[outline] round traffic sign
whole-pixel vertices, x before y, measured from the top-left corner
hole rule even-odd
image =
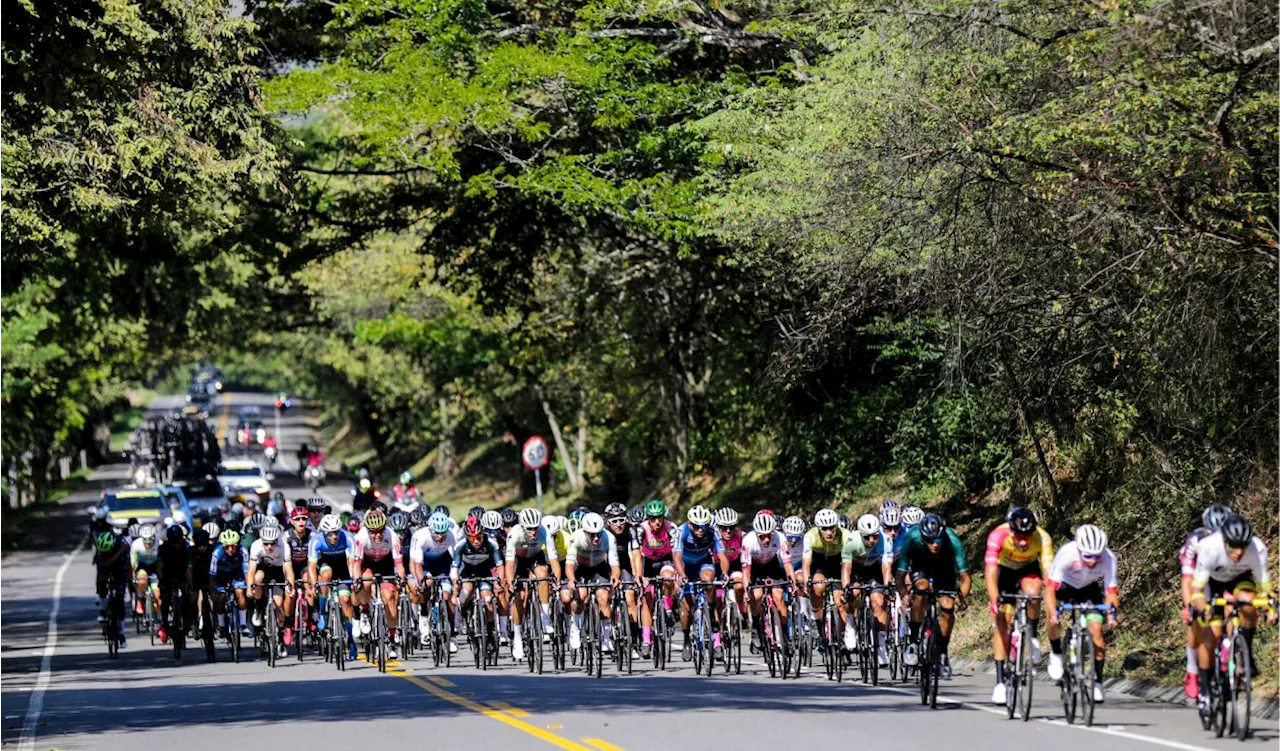
[[[529,438],[524,444],[522,450],[522,459],[525,466],[531,470],[540,470],[548,464],[549,458],[549,450],[546,441],[541,437],[536,435]]]

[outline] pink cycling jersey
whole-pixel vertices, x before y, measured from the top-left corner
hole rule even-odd
[[[655,532],[647,520],[641,527],[641,534],[639,544],[642,557],[651,560],[671,560],[673,553],[673,544],[676,533],[674,525],[669,521],[665,521],[659,530]]]

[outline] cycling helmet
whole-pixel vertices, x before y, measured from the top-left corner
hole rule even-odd
[[[774,515],[774,511],[773,510],[769,508],[764,508],[766,509],[762,509],[759,513],[767,515]]]
[[[155,527],[151,524],[144,524],[139,527],[138,536],[145,542],[153,542],[156,535]]]
[[[279,527],[267,526],[262,529],[260,535],[259,539],[266,543],[278,542],[280,535],[280,531]]]
[[[814,519],[814,524],[820,528],[829,528],[838,526],[839,520],[837,513],[833,510],[825,507],[816,513]]]
[[[1204,509],[1201,517],[1202,525],[1211,532],[1216,532],[1220,530],[1228,517],[1233,514],[1230,508],[1221,504],[1213,504]]]
[[[614,502],[607,505],[604,510],[604,516],[609,519],[614,519],[624,517],[627,515],[627,509],[623,503]]]
[[[467,518],[480,518],[484,513],[484,508],[480,506],[473,506],[468,510],[467,514]]]
[[[646,517],[666,517],[668,514],[668,509],[665,503],[660,500],[655,499],[648,502],[645,506],[644,512]]]
[[[409,526],[409,519],[408,515],[401,511],[395,511],[388,516],[387,526],[397,533],[407,530]]]
[[[584,515],[581,521],[581,529],[589,535],[601,534],[604,530],[604,518],[599,514],[593,512]]]
[[[241,539],[240,534],[233,530],[229,529],[221,532],[218,539],[219,543],[224,546],[238,545]]]
[[[775,531],[777,524],[774,515],[759,513],[753,519],[752,527],[754,532],[761,536],[769,536]]]
[[[100,521],[108,518],[109,513],[107,509],[99,507],[93,510],[93,518]]]
[[[370,479],[366,477],[364,477],[359,480],[358,484],[359,490],[363,492],[369,492],[372,488],[372,483]]]
[[[265,515],[254,513],[245,520],[246,527],[255,532],[261,530],[264,524]]]
[[[386,514],[388,510],[386,504],[380,501],[374,501],[369,507],[368,511],[378,511],[384,514]]]
[[[581,520],[578,518],[569,517],[562,522],[565,529],[569,535],[576,534],[581,528]]]
[[[782,525],[784,534],[791,537],[804,535],[807,527],[803,519],[798,516],[789,516],[784,520]]]
[[[271,498],[282,503],[285,502],[285,494],[281,491],[276,491]]]
[[[210,536],[208,532],[205,528],[199,528],[194,531],[192,535],[192,543],[195,545],[204,545],[208,544],[210,540]]]
[[[543,518],[542,523],[546,529],[549,536],[555,535],[565,526],[565,518],[554,515],[549,515]]]
[[[689,509],[687,516],[687,520],[690,525],[702,527],[711,524],[713,520],[711,512],[702,505],[696,505]]]
[[[183,528],[177,525],[169,527],[166,531],[166,539],[167,541],[175,544],[184,539],[185,535]]]
[[[357,473],[357,477],[363,479],[367,479],[370,475],[369,469],[366,467],[360,467]]]
[[[630,524],[638,526],[644,522],[645,516],[645,508],[641,505],[631,507],[627,514],[627,520]]]
[[[222,528],[215,522],[211,521],[203,525],[202,529],[210,540],[216,540]]]
[[[1106,548],[1107,542],[1107,536],[1098,526],[1087,524],[1077,528],[1074,539],[1080,554],[1087,556],[1100,556]]]
[[[538,528],[541,524],[543,515],[541,511],[536,508],[529,507],[520,511],[518,519],[521,526],[526,530]]]
[[[439,512],[435,512],[430,517],[428,521],[428,525],[431,531],[436,534],[445,534],[449,532],[451,527],[451,522],[448,516]]]
[[[447,518],[450,514],[448,507],[443,504],[439,504],[433,508],[433,513],[439,513],[444,514]]]
[[[918,526],[922,539],[928,542],[937,542],[941,540],[945,533],[946,527],[944,520],[937,514],[930,513],[925,515]]]
[[[580,523],[582,518],[588,513],[580,507],[570,512],[567,519],[571,522],[576,521]]]
[[[716,525],[722,527],[733,527],[737,525],[739,521],[739,514],[734,508],[725,507],[716,510],[713,515]]]
[[[463,531],[466,537],[470,538],[482,536],[483,532],[482,526],[478,517],[474,516],[468,516],[463,525]]]
[[[342,528],[342,522],[338,516],[330,513],[325,515],[320,521],[318,526],[320,533],[329,534],[339,532]]]
[[[1036,529],[1037,523],[1034,513],[1030,510],[1024,507],[1014,507],[1008,513],[1007,520],[1013,533],[1019,535],[1029,535]]]
[[[106,553],[110,552],[116,545],[116,538],[115,533],[109,532],[103,532],[97,536],[95,543],[96,547],[99,552]]]
[[[306,500],[306,507],[308,511],[327,511],[329,504],[323,497],[313,497]]]
[[[1253,536],[1251,525],[1246,519],[1236,514],[1232,514],[1223,523],[1221,533],[1228,548],[1241,549],[1249,545]]]
[[[354,535],[360,531],[361,523],[361,517],[358,515],[354,515],[349,517],[345,528]]]
[[[277,517],[271,515],[267,515],[263,517],[263,527],[279,527],[280,523]]]
[[[858,533],[863,537],[870,537],[880,532],[881,528],[881,519],[873,514],[864,514],[857,519],[856,526]]]
[[[427,525],[430,515],[424,507],[420,506],[408,514],[410,526],[416,528],[420,528]]]
[[[409,485],[413,483],[415,478],[413,474],[408,471],[404,471],[400,476],[400,483],[403,485]]]
[[[139,523],[135,520],[130,520],[126,525],[126,532],[128,537],[135,538],[138,536],[139,528]]]
[[[915,526],[920,522],[924,515],[923,510],[916,506],[912,505],[906,505],[901,510],[901,523],[908,526]]]
[[[901,509],[898,503],[892,500],[886,500],[882,504],[879,514],[878,521],[885,527],[895,527],[899,525],[901,521]]]
[[[484,513],[481,517],[481,526],[487,530],[499,530],[502,526],[502,516],[499,512],[490,510]]]
[[[510,527],[519,523],[519,516],[517,511],[513,509],[506,509],[501,512],[502,524],[505,527]]]
[[[185,525],[188,521],[187,515],[183,511],[179,510],[173,512],[171,517],[173,522],[176,524]]]
[[[846,514],[840,514],[838,518],[838,526],[843,529],[848,530],[853,530],[854,523],[850,516]]]
[[[300,505],[296,505],[290,513],[290,519],[306,518],[308,515],[307,509]]]
[[[365,515],[363,522],[364,527],[372,532],[380,531],[385,529],[388,520],[386,514],[377,510],[372,510]]]

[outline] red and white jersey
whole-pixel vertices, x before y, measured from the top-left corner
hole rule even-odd
[[[1102,582],[1107,594],[1114,594],[1118,593],[1117,572],[1117,558],[1109,548],[1104,550],[1100,559],[1095,565],[1091,566],[1083,561],[1077,545],[1073,540],[1058,548],[1048,577],[1050,585],[1056,589],[1064,585],[1078,590],[1096,582]]]
[[[743,566],[747,566],[770,563],[776,560],[789,560],[791,556],[784,536],[776,531],[763,536],[752,530],[744,536],[741,545],[741,561]]]
[[[374,540],[369,530],[362,528],[354,537],[354,559],[364,561],[381,561],[390,556],[395,560],[401,560],[402,556],[400,539],[398,535],[387,529],[382,530],[381,540]]]
[[[1204,527],[1199,527],[1188,535],[1179,553],[1179,559],[1182,577],[1191,578],[1195,572],[1200,542],[1211,534],[1210,530]]]

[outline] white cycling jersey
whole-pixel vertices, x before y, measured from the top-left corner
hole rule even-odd
[[[451,531],[446,533],[442,541],[436,541],[432,532],[429,528],[424,527],[416,531],[410,539],[410,560],[415,563],[423,564],[426,559],[435,559],[445,556],[451,556],[458,543],[456,536]]]
[[[743,538],[741,546],[741,562],[744,567],[753,565],[770,563],[776,560],[781,561],[790,559],[791,555],[784,536],[776,531],[764,536],[753,531],[746,534]]]
[[[249,551],[249,562],[258,566],[264,566],[282,567],[285,561],[291,559],[291,548],[283,535],[271,551],[267,549],[262,539],[255,539]]]
[[[140,564],[147,566],[155,564],[158,559],[159,551],[159,540],[154,540],[150,548],[145,545],[143,540],[139,537],[130,543],[130,560],[132,565],[136,567]]]
[[[362,528],[355,536],[354,543],[355,553],[353,557],[357,560],[379,562],[390,556],[395,560],[402,560],[402,553],[399,535],[388,529],[382,531],[381,540],[374,540],[369,530]]]
[[[567,548],[566,563],[579,567],[594,567],[607,562],[610,567],[620,566],[616,540],[611,532],[606,530],[601,533],[598,542],[592,543],[586,531],[581,529],[570,537]]]
[[[1201,540],[1198,547],[1193,585],[1198,588],[1203,588],[1212,580],[1220,582],[1227,582],[1247,573],[1252,574],[1254,584],[1261,590],[1269,588],[1270,578],[1267,562],[1267,547],[1256,535],[1245,549],[1239,561],[1232,561],[1229,556],[1225,539],[1220,531]]]
[[[1056,588],[1061,585],[1077,589],[1081,589],[1100,580],[1108,594],[1114,594],[1118,591],[1117,572],[1117,558],[1109,548],[1104,550],[1100,560],[1092,567],[1087,565],[1082,559],[1077,544],[1073,541],[1069,541],[1058,549],[1053,561],[1052,569],[1048,576],[1050,584]]]

